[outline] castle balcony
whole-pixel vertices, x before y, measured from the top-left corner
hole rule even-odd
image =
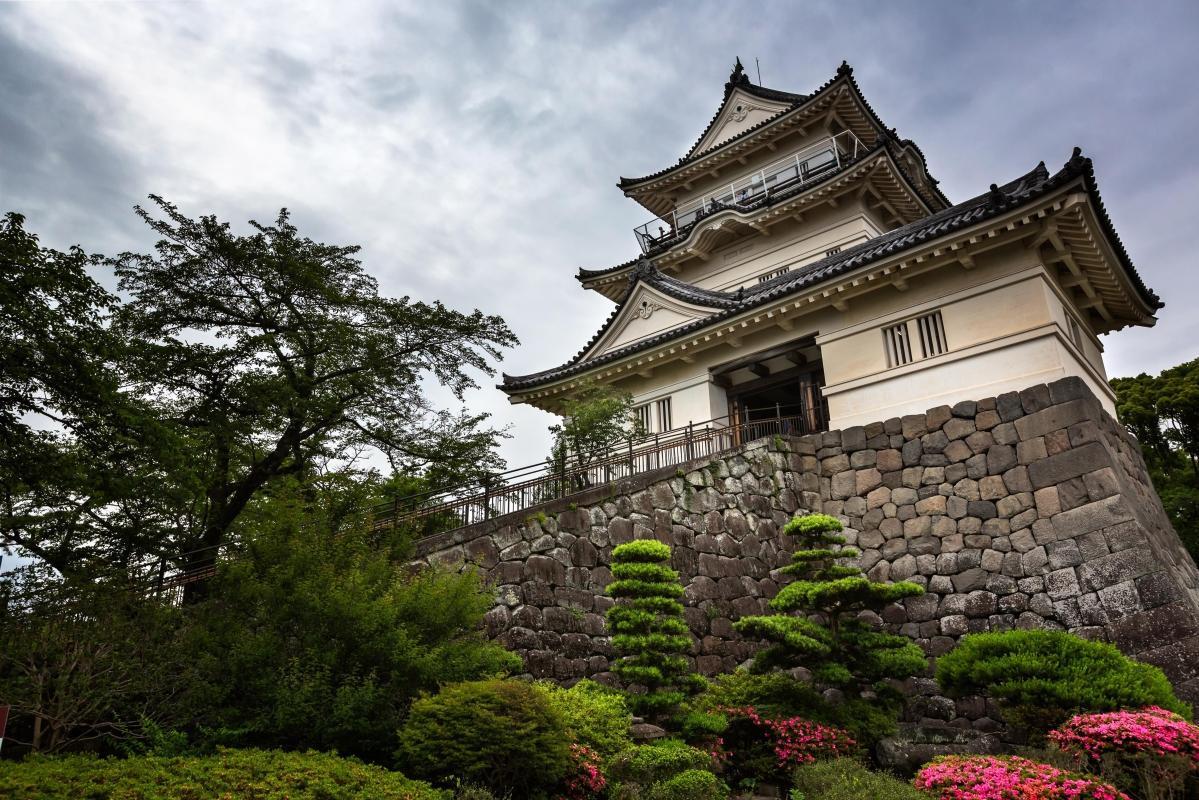
[[[718,188],[712,192],[677,206],[670,212],[635,228],[635,235],[643,253],[659,251],[681,240],[703,219],[722,210],[732,210],[749,213],[770,204],[773,199],[793,195],[809,184],[823,179],[865,154],[866,148],[851,131],[843,131]]]

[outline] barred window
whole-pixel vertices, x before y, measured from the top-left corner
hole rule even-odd
[[[884,341],[887,355],[888,367],[894,367],[909,363],[913,360],[912,355],[909,331],[907,321],[883,329]]]
[[[657,430],[661,432],[671,431],[672,427],[671,400],[668,396],[655,402],[658,427]]]
[[[772,279],[780,276],[789,272],[789,267],[783,267],[762,275],[758,279],[760,283],[764,283]]]
[[[1083,339],[1080,327],[1074,318],[1067,316],[1071,338],[1076,347],[1082,350],[1083,348]]]
[[[940,310],[920,317],[915,320],[919,331],[922,357],[927,358],[945,353],[948,349],[946,341],[942,319]]]
[[[636,422],[642,433],[651,431],[651,411],[649,403],[637,406],[633,409]]]
[[[842,248],[840,246],[836,246],[826,251],[825,252],[825,257],[829,257],[840,253]]]

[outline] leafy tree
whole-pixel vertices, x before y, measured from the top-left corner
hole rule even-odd
[[[564,418],[563,422],[549,427],[553,440],[548,464],[555,473],[564,474],[569,470],[577,472],[568,488],[584,489],[590,482],[586,469],[623,450],[630,439],[644,434],[644,429],[633,413],[632,396],[605,384],[587,383],[564,403],[561,412]],[[560,490],[565,492],[569,486],[565,485]]]
[[[66,582],[43,567],[31,566],[4,577],[5,603],[0,619],[3,641],[0,645],[0,697],[13,708],[5,743],[6,750],[14,747],[42,753],[55,753],[85,746],[111,750],[114,743],[144,738],[148,725],[181,723],[173,702],[188,669],[179,659],[173,640],[180,615],[179,611],[112,584]]]
[[[706,684],[692,669],[684,655],[692,649],[687,626],[682,618],[683,608],[677,599],[684,594],[678,573],[664,565],[670,559],[670,548],[660,541],[640,540],[616,546],[612,552],[612,571],[615,579],[606,589],[619,602],[607,611],[607,622],[612,635],[612,647],[623,657],[612,665],[612,671],[628,683],[645,687],[644,693],[631,695],[630,703],[635,712],[664,720],[691,693],[702,690]]]
[[[475,679],[518,670],[522,664],[517,656],[485,640],[480,629],[482,617],[495,601],[474,572],[411,571],[402,560],[409,552],[410,539],[373,528],[361,499],[369,496],[355,480],[335,474],[308,486],[294,482],[255,499],[245,513],[243,543],[237,557],[221,565],[208,599],[189,607],[182,645],[197,673],[181,703],[196,722],[188,731],[205,742],[272,747],[331,749],[384,763],[395,748],[395,735],[414,697],[445,682]]]
[[[754,657],[754,671],[802,666],[810,670],[818,683],[844,690],[853,698],[867,691],[877,694],[882,701],[892,703],[900,700],[886,679],[904,679],[927,668],[924,653],[907,638],[875,630],[858,615],[865,610],[880,610],[886,604],[924,593],[919,585],[908,581],[888,584],[871,581],[856,567],[839,562],[859,556],[858,550],[846,547],[840,521],[828,515],[818,514],[793,518],[782,531],[798,540],[791,564],[781,570],[799,579],[782,588],[769,604],[778,614],[746,617],[733,624],[745,636],[765,638],[773,644]]]
[[[241,236],[211,215],[193,220],[153,195],[155,213],[139,207],[137,213],[161,239],[151,255],[127,253],[105,262],[116,274],[124,302],[104,293],[84,272],[90,261],[77,249],[65,255],[40,248],[12,214],[0,232],[4,269],[5,365],[0,390],[14,398],[4,422],[2,534],[64,572],[84,573],[98,563],[133,563],[146,554],[177,560],[181,553],[203,548],[186,566],[210,566],[248,505],[275,480],[313,475],[330,462],[351,461],[368,448],[383,453],[395,471],[440,484],[496,472],[500,463],[493,447],[501,433],[486,426],[486,416],[437,410],[421,388],[428,378],[438,382],[458,398],[475,385],[473,370],[489,374],[502,348],[516,341],[502,319],[477,312],[461,313],[439,304],[384,297],[355,256],[358,247],[319,244],[297,232],[284,209],[272,226],[253,224],[251,234]],[[62,424],[59,433],[44,433],[12,422],[31,405]]]
[[[1155,376],[1143,373],[1134,377],[1112,379],[1111,385],[1117,396],[1117,412],[1120,420],[1139,441],[1154,484],[1177,532],[1192,556],[1199,561],[1199,358],[1166,370]]]

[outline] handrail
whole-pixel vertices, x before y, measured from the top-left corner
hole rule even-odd
[[[490,481],[399,498],[375,508],[376,527],[383,527],[429,518],[442,518],[446,531],[469,525],[612,482],[641,472],[682,463],[711,455],[751,440],[773,435],[800,435],[824,430],[823,408],[807,408],[795,403],[791,408],[800,408],[800,414],[782,415],[783,407],[747,410],[744,417],[723,417],[632,440],[597,460],[563,466],[545,462],[515,469],[493,477]],[[772,411],[774,416],[751,419],[756,415]]]
[[[842,131],[760,169],[743,176],[700,197],[677,206],[666,215],[653,219],[633,230],[643,253],[681,236],[700,220],[717,211],[728,208],[743,210],[748,206],[821,177],[856,159],[866,148],[851,131]],[[651,226],[656,226],[658,232],[651,231]]]

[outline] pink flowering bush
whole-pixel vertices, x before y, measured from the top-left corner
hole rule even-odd
[[[1019,757],[977,756],[944,756],[936,759],[921,769],[915,780],[916,787],[929,793],[940,800],[1130,800],[1126,795],[1111,785],[1087,776],[1062,770],[1052,766]]]
[[[606,787],[606,780],[600,768],[600,757],[595,751],[588,747],[578,744],[570,744],[570,766],[563,780],[563,789],[559,800],[591,800],[600,796]]]
[[[857,743],[842,729],[810,721],[798,716],[776,719],[763,716],[752,706],[719,709],[729,716],[729,725],[724,738],[721,758],[738,777],[761,779],[787,775],[795,767],[822,759],[833,758],[853,754]]]
[[[1172,796],[1182,790],[1188,775],[1199,771],[1199,727],[1187,721],[1177,714],[1159,707],[1153,706],[1144,709],[1076,715],[1048,735],[1049,740],[1060,749],[1074,756],[1083,767],[1099,773],[1119,786],[1147,800]]]

